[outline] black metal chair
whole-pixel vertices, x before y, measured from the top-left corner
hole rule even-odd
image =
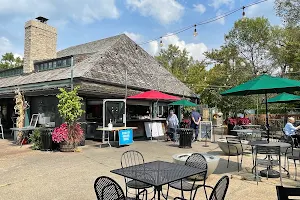
[[[212,194],[211,192],[209,200],[224,200],[228,189],[229,183],[229,177],[227,176],[223,176],[217,183],[213,189]],[[173,199],[175,200],[176,199],[180,200],[184,200],[184,199],[180,197],[177,197]]]
[[[295,169],[295,182],[297,179],[297,167],[296,162],[297,160],[300,161],[300,153],[299,151],[295,151],[294,147],[295,147],[294,139],[296,139],[289,136],[285,135],[285,141],[283,141],[291,144],[291,147],[287,148],[285,152],[284,151],[285,160],[284,167],[286,167],[286,162],[287,164],[288,170],[287,170],[289,173],[289,160],[293,160]]]
[[[236,155],[237,157],[238,169],[238,173],[240,169],[240,164],[242,169],[242,166],[243,156],[244,150],[240,139],[236,137],[226,137],[229,152],[228,156],[227,169],[229,166],[230,156],[232,155]],[[239,163],[239,155],[241,155],[241,159]],[[240,146],[240,148],[236,147],[239,146]],[[241,161],[241,165],[240,163]]]
[[[105,176],[101,176],[96,179],[94,183],[94,189],[98,200],[128,200],[139,199],[139,195],[142,194],[143,194],[147,200],[147,194],[146,190],[144,190],[135,197],[137,198],[129,198],[125,196],[123,191],[121,187],[117,182],[110,178]]]
[[[263,146],[257,145],[255,149],[255,176],[258,186],[258,179],[257,166],[263,166],[267,167],[267,178],[268,180],[269,170],[274,166],[279,166],[279,171],[281,186],[282,184],[282,178],[281,167],[282,169],[281,162],[281,153],[280,146]],[[263,159],[259,159],[258,157],[259,153],[261,155],[267,156]],[[279,159],[274,159],[272,158],[276,157]]]
[[[128,167],[141,164],[144,164],[144,160],[143,155],[139,152],[134,150],[131,150],[124,152],[121,157],[121,164],[122,168]],[[129,192],[127,191],[130,189],[135,189],[136,193],[135,191],[136,196],[139,192],[139,190],[148,189],[146,188],[151,188],[152,186],[139,181],[133,180],[125,177],[126,190],[126,197],[127,197]]]
[[[206,187],[212,188],[211,186],[207,186],[205,183],[207,176],[207,162],[204,156],[198,153],[193,153],[192,155],[188,157],[185,163],[186,166],[202,169],[205,171],[201,173],[191,177],[188,178],[193,180],[191,181],[185,180],[181,180],[173,182],[169,184],[168,183],[167,196],[168,199],[168,195],[170,187],[179,190],[181,190],[181,198],[185,199],[184,198],[184,192],[186,191],[190,191],[190,199],[194,199],[197,191],[200,187],[203,187],[205,192],[206,198],[207,200],[207,196]],[[196,184],[197,179],[198,180],[203,180],[203,184]],[[193,190],[194,192],[195,190],[194,195],[193,194]]]
[[[291,188],[280,186],[276,186],[278,200],[293,200],[288,197],[291,196],[296,197],[294,196],[300,197],[300,188]]]

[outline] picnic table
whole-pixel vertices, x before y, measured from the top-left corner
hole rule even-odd
[[[137,165],[132,166],[113,170],[111,172],[122,176],[128,178],[142,182],[153,186],[155,190],[154,193],[154,199],[157,192],[157,199],[160,200],[162,192],[162,186],[170,183],[176,181],[204,172],[204,170],[183,165],[162,161],[155,161]]]

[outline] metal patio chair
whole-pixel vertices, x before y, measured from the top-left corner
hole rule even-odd
[[[240,169],[240,165],[242,169],[242,165],[244,150],[240,139],[236,137],[226,137],[229,153],[228,155],[227,168],[229,167],[230,156],[234,156],[233,155],[237,156],[238,169],[238,173]],[[241,155],[241,160],[239,160],[239,155]],[[240,148],[236,147],[239,146],[240,146]]]
[[[181,180],[173,182],[169,184],[168,183],[167,196],[168,199],[168,195],[170,187],[179,190],[181,190],[181,198],[185,199],[184,198],[184,192],[186,191],[190,191],[190,199],[194,199],[197,191],[200,187],[203,187],[205,192],[206,198],[207,199],[208,199],[206,189],[206,187],[212,188],[212,187],[205,184],[207,176],[207,162],[204,156],[198,153],[193,153],[192,155],[188,157],[185,163],[186,166],[202,169],[205,171],[201,173],[191,177],[189,178],[194,180],[190,181],[186,180]],[[196,181],[200,179],[203,179],[203,184],[196,184]],[[193,194],[193,190],[194,192],[195,190],[194,195]]]
[[[295,151],[294,147],[295,147],[294,140],[295,138],[290,137],[292,136],[287,136],[286,134],[284,142],[290,143],[291,145],[291,147],[287,148],[283,154],[285,157],[284,164],[284,168],[286,168],[286,164],[287,162],[288,173],[289,171],[289,160],[293,160],[295,169],[295,182],[297,179],[297,167],[296,162],[297,160],[300,161],[300,153],[299,151]]]
[[[143,191],[134,198],[129,198],[125,196],[123,191],[121,187],[117,182],[110,178],[105,176],[101,176],[96,179],[94,183],[94,189],[98,200],[127,200],[140,199],[139,196],[139,195],[143,194],[143,198],[145,196],[147,200],[147,193],[145,193],[145,190]]]
[[[224,200],[228,189],[229,183],[229,177],[227,176],[223,176],[217,183],[213,189],[212,194],[211,192],[209,200]],[[186,200],[180,197],[177,197],[173,199],[176,200],[174,199],[182,200]]]
[[[282,186],[282,178],[281,167],[282,169],[281,162],[281,153],[280,146],[261,146],[257,145],[255,149],[255,176],[257,184],[258,186],[258,179],[257,166],[263,166],[267,167],[267,180],[268,178],[268,174],[270,169],[274,166],[279,166],[280,182]],[[268,158],[260,159],[258,157],[258,155],[263,155],[267,157]],[[279,159],[274,159],[272,158],[276,157]]]
[[[124,152],[121,157],[121,167],[123,168],[141,164],[144,164],[144,159],[143,155],[139,152],[134,150],[130,150],[125,152]],[[125,179],[126,188],[125,193],[126,191],[126,197],[127,197],[129,192],[128,191],[129,189],[133,189],[135,190],[135,194],[137,195],[141,189],[142,190],[147,189],[152,187],[152,186],[139,181],[134,180],[124,177]]]

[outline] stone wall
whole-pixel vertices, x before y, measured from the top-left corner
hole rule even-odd
[[[56,58],[57,33],[57,31],[55,28],[48,25],[44,23],[35,20],[31,20],[25,23],[25,33],[24,56],[24,63],[23,72],[26,73],[30,73],[34,71],[34,68],[33,61],[40,60]]]

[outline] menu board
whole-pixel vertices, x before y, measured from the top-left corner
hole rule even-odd
[[[199,132],[200,132],[199,134],[201,139],[204,138],[202,139],[207,138],[209,141],[209,138],[212,142],[212,130],[213,132],[212,126],[212,122],[210,121],[200,121],[199,128]]]

